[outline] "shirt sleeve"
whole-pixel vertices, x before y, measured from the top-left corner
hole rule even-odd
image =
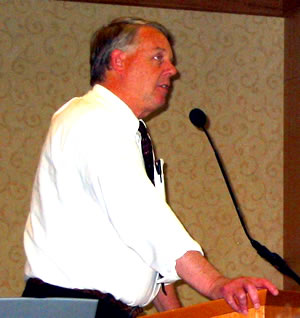
[[[175,269],[176,261],[189,250],[195,250],[203,253],[200,245],[195,241],[190,236],[169,206],[155,188],[149,179],[146,173],[142,156],[139,146],[136,140],[136,134],[125,130],[121,131],[104,122],[91,124],[85,134],[89,133],[90,137],[88,144],[83,138],[84,146],[84,168],[84,183],[95,196],[95,200],[100,201],[104,200],[105,210],[110,221],[122,241],[142,258],[144,262],[163,276],[162,282],[171,282],[179,279]]]

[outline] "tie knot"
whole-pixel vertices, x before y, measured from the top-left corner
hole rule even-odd
[[[145,125],[142,121],[139,121],[139,132],[141,133],[142,137],[148,136],[147,135],[147,129]]]
[[[149,178],[154,185],[154,167],[153,152],[151,140],[148,134],[147,129],[145,125],[141,120],[139,123],[139,130],[141,134],[141,144],[144,161],[146,171]]]

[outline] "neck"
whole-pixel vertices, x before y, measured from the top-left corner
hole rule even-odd
[[[133,96],[131,93],[130,95],[130,90],[126,87],[125,83],[123,83],[119,81],[112,81],[107,79],[103,82],[99,83],[101,85],[112,92],[114,94],[120,98],[123,102],[127,104],[127,105],[132,111],[137,118],[140,119],[144,118],[150,114],[145,114],[145,113],[141,107],[139,107],[133,102],[135,99],[136,92],[135,91]]]

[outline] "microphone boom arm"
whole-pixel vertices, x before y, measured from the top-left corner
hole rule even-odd
[[[243,228],[245,233],[251,244],[258,254],[267,261],[280,272],[285,275],[290,277],[300,285],[300,277],[290,268],[286,262],[281,256],[276,253],[271,252],[269,249],[252,238],[248,231],[240,209],[234,193],[231,186],[230,182],[228,178],[222,162],[214,144],[207,130],[203,124],[202,128],[208,139],[213,149],[221,171],[223,176],[229,192],[239,218],[241,224]]]
[[[241,223],[246,235],[251,242],[252,239],[247,229],[247,227],[242,216],[239,206],[231,186],[230,182],[228,178],[224,167],[219,155],[209,134],[205,127],[202,127],[202,128],[206,135],[210,143],[212,148],[214,151],[215,156],[217,160],[224,179],[231,197],[233,203],[237,212],[240,222]]]

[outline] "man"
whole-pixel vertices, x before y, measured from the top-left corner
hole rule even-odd
[[[231,280],[224,277],[203,257],[201,247],[188,234],[164,200],[162,170],[152,164],[152,178],[146,171],[141,148],[141,141],[145,136],[139,130],[144,124],[141,120],[165,105],[171,85],[171,80],[177,72],[173,63],[172,40],[167,30],[159,24],[138,19],[126,18],[116,20],[95,33],[91,43],[91,89],[84,97],[72,99],[54,114],[42,152],[39,166],[34,183],[31,207],[24,235],[24,242],[27,259],[25,273],[28,280],[23,296],[36,297],[92,297],[100,299],[97,313],[99,317],[136,317],[143,307],[152,301],[160,312],[181,306],[172,283],[181,278],[202,294],[212,299],[223,298],[237,311],[247,313],[247,292],[255,306],[260,306],[256,289],[267,288],[274,296],[279,292],[269,280],[254,278],[239,278]]]

